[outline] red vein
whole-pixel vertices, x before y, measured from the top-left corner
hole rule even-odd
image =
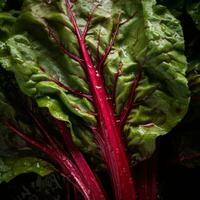
[[[117,84],[119,77],[120,76],[122,72],[122,68],[123,64],[121,61],[118,66],[117,72],[115,73],[114,82],[113,90],[112,97],[112,102],[114,110],[115,110],[116,102],[116,94]]]
[[[76,96],[82,97],[87,99],[92,102],[93,100],[91,95],[87,94],[84,93],[80,91],[74,90],[71,88],[67,86],[55,79],[51,79],[51,81],[55,83],[59,86],[66,90],[67,90]]]
[[[108,46],[105,50],[101,58],[100,57],[100,62],[98,63],[97,68],[102,75],[103,67],[103,66],[112,49],[116,40],[117,35],[119,31],[120,23],[120,16],[122,15],[119,15],[118,22],[115,30],[112,34],[112,36],[110,42]]]
[[[136,95],[136,90],[139,84],[139,82],[141,78],[141,71],[139,68],[138,74],[136,76],[135,80],[133,80],[132,86],[130,92],[129,97],[128,97],[126,102],[120,115],[120,129],[122,129],[131,110],[133,106]]]
[[[54,78],[49,75],[48,75],[50,78],[49,82],[50,81],[51,81],[57,84],[57,85],[65,90],[69,91],[70,92],[76,96],[85,98],[90,101],[92,102],[93,100],[92,96],[88,94],[84,93],[80,91],[74,90],[68,86],[65,85],[58,80]],[[45,73],[46,73],[46,70],[42,67],[40,67],[41,70]]]
[[[69,18],[74,28],[74,31],[76,35],[78,40],[80,40],[80,38],[83,39],[82,36],[81,32],[75,19],[75,13],[72,11],[73,5],[70,1],[71,0],[65,0],[65,2]]]
[[[64,45],[58,38],[55,34],[52,29],[51,30],[49,26],[48,29],[49,27],[49,35],[53,38],[55,42],[63,53],[68,56],[72,59],[79,63],[82,67],[83,64],[83,60],[77,56],[67,50],[64,46]]]
[[[120,26],[121,26],[128,22],[133,18],[136,16],[137,12],[137,11],[133,13],[130,17],[125,20],[121,22],[120,21]]]
[[[101,29],[100,29],[98,34],[97,43],[96,57],[97,64],[100,60],[100,50],[101,36]]]
[[[56,151],[58,149],[58,145],[48,133],[46,130],[46,129],[43,124],[36,119],[34,115],[30,112],[29,113],[29,114],[34,121],[35,123],[44,135],[48,140],[52,146]]]
[[[100,4],[97,4],[97,6],[96,4],[92,10],[91,14],[88,15],[90,16],[88,16],[86,24],[82,34],[82,37],[85,38],[86,37],[92,22],[93,15],[94,13],[97,9]]]
[[[20,137],[28,143],[35,147],[36,148],[40,150],[48,155],[54,154],[53,153],[54,150],[50,147],[49,146],[42,143],[38,141],[37,141],[32,137],[26,134],[20,130],[10,123],[8,122],[3,123],[5,124],[8,129],[9,129],[14,133]]]

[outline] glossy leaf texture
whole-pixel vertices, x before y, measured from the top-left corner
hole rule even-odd
[[[178,20],[174,18],[164,6],[156,5],[155,0],[140,0],[132,1],[106,0],[100,1],[79,0],[74,3],[73,9],[76,14],[77,21],[83,32],[85,24],[91,19],[86,36],[87,46],[97,69],[103,77],[109,96],[108,100],[112,104],[115,114],[119,119],[129,98],[133,83],[140,73],[139,83],[133,96],[128,117],[122,125],[122,133],[127,140],[127,146],[132,156],[133,161],[142,160],[151,156],[155,149],[156,138],[169,132],[183,117],[187,111],[189,99],[189,92],[185,75],[187,64],[184,54],[184,43],[182,31]],[[46,107],[55,118],[66,121],[70,124],[74,142],[86,152],[96,157],[97,148],[91,130],[97,124],[95,103],[93,103],[88,80],[81,65],[82,60],[78,43],[71,24],[66,12],[64,1],[25,0],[20,14],[14,26],[15,33],[7,40],[1,43],[0,62],[5,69],[13,72],[22,91],[29,96],[34,97],[40,107]],[[112,43],[107,59],[103,61],[108,43]]]

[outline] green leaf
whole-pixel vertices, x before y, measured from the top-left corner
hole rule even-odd
[[[8,70],[14,71],[17,80],[23,92],[30,96],[35,96],[39,101],[39,105],[45,105],[44,103],[41,103],[41,96],[52,96],[52,100],[55,97],[60,100],[59,104],[62,104],[65,110],[70,112],[77,116],[82,117],[85,121],[90,122],[93,124],[95,123],[94,115],[89,113],[94,112],[93,108],[90,102],[83,98],[79,98],[75,96],[71,95],[69,91],[55,83],[53,80],[59,79],[63,85],[66,83],[74,84],[75,86],[74,90],[80,88],[84,93],[84,90],[88,90],[88,88],[81,85],[82,81],[74,75],[69,74],[69,79],[64,76],[63,70],[58,61],[54,60],[53,56],[45,56],[46,54],[50,55],[52,52],[41,45],[36,41],[29,39],[29,36],[23,35],[17,35],[7,40],[5,49],[2,50],[10,52],[10,56],[0,58],[0,63],[1,61],[3,67]],[[48,107],[47,102],[45,107]],[[72,64],[72,71],[74,66]],[[68,74],[66,71],[66,76]],[[76,86],[79,84],[81,86]],[[44,69],[41,68],[44,67]]]
[[[52,166],[45,161],[37,158],[31,157],[8,157],[4,158],[0,157],[0,183],[6,181],[4,182],[8,182],[17,176],[24,173],[28,173],[32,172],[36,173],[41,176],[45,176],[53,172],[53,170]]]
[[[150,156],[155,149],[156,138],[169,132],[183,117],[187,111],[189,99],[189,92],[185,75],[187,64],[184,54],[184,42],[183,35],[179,21],[163,6],[157,5],[154,0],[119,1],[103,0],[97,8],[93,15],[93,19],[86,39],[87,45],[95,64],[97,64],[97,47],[99,43],[99,53],[102,55],[116,28],[120,14],[121,25],[113,48],[106,61],[103,72],[107,91],[111,96],[115,93],[116,115],[121,113],[128,98],[132,84],[138,73],[138,68],[142,69],[142,77],[137,88],[135,102],[124,128],[124,134],[127,138],[128,146],[134,160],[141,160]],[[79,46],[66,13],[63,1],[52,1],[48,3],[41,0],[25,0],[21,14],[16,23],[19,32],[2,44],[0,62],[5,69],[13,72],[22,91],[26,94],[35,98],[39,106],[48,108],[50,112],[54,117],[71,123],[76,144],[84,149],[92,149],[91,153],[96,154],[96,148],[91,146],[93,138],[89,128],[96,125],[95,105],[87,98],[80,95],[75,95],[75,90],[87,95],[91,95],[86,75],[79,63],[60,52],[54,40],[49,35],[49,29],[63,42],[66,49],[77,56],[81,56]],[[87,18],[97,1],[81,0],[74,3],[74,9],[79,27],[83,30]],[[123,65],[115,86],[115,78],[120,62]]]

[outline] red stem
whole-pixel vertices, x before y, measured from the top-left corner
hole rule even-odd
[[[79,192],[76,187],[73,188],[74,196],[74,200],[80,200],[80,197]]]
[[[94,8],[93,8],[91,13],[88,17],[84,30],[82,34],[82,37],[85,38],[86,37],[88,32],[91,25],[92,20],[93,16],[94,13],[100,4],[96,4],[98,5],[94,6]]]
[[[65,188],[67,192],[66,195],[66,200],[70,200],[71,199],[70,196],[71,198],[70,187],[69,183],[66,179],[65,184]]]
[[[137,187],[138,185],[138,190],[139,200],[156,200],[158,199],[157,182],[157,175],[156,164],[156,160],[157,159],[153,158],[152,159],[144,161],[143,162],[139,164],[139,172],[138,182]]]
[[[117,35],[119,30],[120,24],[120,14],[119,17],[116,29],[115,30],[112,34],[112,36],[109,44],[104,53],[100,59],[98,64],[97,65],[97,69],[98,69],[100,74],[102,74],[103,70],[103,66],[112,49],[113,46],[116,40]]]
[[[85,160],[84,157],[77,147],[74,144],[72,140],[70,132],[65,123],[57,120],[56,123],[59,129],[64,141],[66,144],[66,146],[70,152],[75,162],[79,169],[86,179],[85,181],[88,183],[90,189],[95,200],[105,200],[106,198],[105,191],[104,193],[103,188],[101,185],[99,181],[93,173],[89,166]]]
[[[76,165],[73,164],[66,156],[63,152],[58,150],[56,151],[51,147],[40,142],[35,140],[35,139],[19,130],[10,123],[7,123],[6,121],[5,125],[14,133],[20,137],[28,143],[34,147],[38,149],[47,155],[52,161],[57,163],[66,177],[67,177],[72,180],[73,184],[74,182],[75,184],[82,193],[87,200],[95,200],[92,196],[91,192],[88,187],[82,175]]]
[[[3,123],[5,124],[8,129],[9,129],[14,133],[20,137],[28,143],[30,144],[41,151],[48,155],[52,155],[51,156],[55,153],[52,152],[54,152],[53,148],[52,148],[48,145],[46,145],[35,140],[35,139],[19,130],[14,126],[10,123],[8,122]]]
[[[51,136],[50,136],[46,130],[46,129],[42,123],[38,121],[40,120],[36,119],[34,115],[30,112],[28,112],[31,117],[40,130],[47,139],[52,147],[56,150],[58,147],[58,146]]]
[[[105,154],[107,163],[106,163],[111,175],[113,186],[115,192],[115,196],[117,200],[136,200],[136,194],[134,188],[133,181],[129,164],[122,141],[120,137],[120,131],[116,123],[116,119],[113,112],[111,104],[108,102],[107,98],[108,96],[101,76],[97,72],[87,49],[84,38],[83,38],[75,18],[70,1],[69,0],[65,0],[69,17],[74,28],[80,47],[84,60],[86,68],[85,69],[87,75],[90,83],[91,91],[93,95],[94,103],[97,110],[98,115],[99,127],[101,130],[102,136],[104,140],[105,144],[103,151],[105,151]],[[106,52],[103,59],[105,60],[107,54]],[[109,52],[110,47],[107,51]]]
[[[82,58],[80,58],[67,50],[64,46],[63,44],[58,38],[55,34],[54,32],[53,34],[53,30],[50,29],[50,27],[48,27],[49,29],[49,36],[53,38],[56,44],[57,44],[61,51],[62,52],[66,55],[69,56],[69,57],[82,65],[83,63],[84,62],[80,59]]]

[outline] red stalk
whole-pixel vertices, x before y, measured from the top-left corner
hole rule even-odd
[[[105,200],[106,198],[105,191],[104,193],[103,188],[98,180],[91,170],[89,166],[85,160],[84,157],[77,147],[75,146],[73,142],[69,131],[65,123],[60,121],[56,121],[56,125],[57,125],[62,135],[63,139],[66,144],[66,146],[68,149],[73,158],[81,173],[84,174],[85,180],[89,186],[90,189],[94,198],[94,200]]]
[[[22,132],[22,131],[15,127],[11,124],[6,122],[5,125],[14,133],[20,137],[24,140],[31,145],[44,153],[54,162],[58,164],[61,169],[61,171],[64,175],[65,176],[71,180],[72,180],[73,183],[82,193],[85,198],[85,199],[90,200],[97,200],[92,197],[94,196],[93,195],[88,185],[83,176],[75,164],[70,160],[68,158],[60,149],[56,149],[56,150],[50,146],[37,141],[33,138],[27,134]],[[99,198],[96,199],[99,200],[101,199]]]
[[[66,195],[66,200],[70,200],[71,199],[70,196],[71,198],[70,187],[69,183],[66,179],[65,184],[65,188],[67,192]]]
[[[139,171],[138,184],[137,182],[138,188],[137,188],[138,190],[139,200],[156,200],[158,199],[157,194],[158,196],[157,185],[157,175],[156,166],[156,162],[155,158],[152,158],[152,159],[144,161],[143,162],[139,164]]]
[[[74,200],[80,200],[80,197],[79,192],[74,186],[73,190],[74,188]]]
[[[28,112],[31,117],[42,133],[47,139],[51,146],[55,149],[59,148],[58,147],[58,143],[57,145],[56,143],[48,133],[45,128],[43,124],[41,122],[40,123],[38,119],[36,119],[34,115],[30,112]]]
[[[115,192],[115,196],[117,200],[136,200],[136,194],[134,188],[133,181],[129,164],[122,141],[120,137],[120,131],[116,123],[116,119],[111,105],[107,99],[108,97],[103,80],[102,81],[103,77],[97,72],[87,49],[84,38],[80,30],[76,21],[75,16],[72,10],[72,6],[70,0],[65,0],[69,17],[72,24],[77,37],[82,54],[85,64],[85,70],[89,80],[92,94],[93,94],[94,104],[97,110],[98,116],[99,128],[105,143],[103,150],[105,153],[106,158],[105,158],[107,166],[111,174],[112,181]],[[111,48],[109,48],[105,51],[103,62],[104,62]],[[102,64],[102,60],[100,63]]]

